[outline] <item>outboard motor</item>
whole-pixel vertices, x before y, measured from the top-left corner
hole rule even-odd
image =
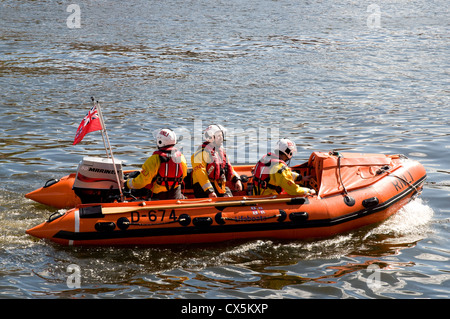
[[[119,187],[123,188],[124,179],[122,169],[122,161],[114,160],[119,179],[119,186],[113,164],[112,159],[92,157],[84,157],[82,161],[79,164],[75,180],[73,185],[73,189],[76,195],[81,199],[82,203],[101,203],[112,202],[120,196]]]

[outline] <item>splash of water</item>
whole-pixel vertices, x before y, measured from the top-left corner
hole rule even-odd
[[[416,199],[408,203],[389,219],[372,230],[365,235],[364,239],[369,238],[375,235],[387,235],[393,238],[409,237],[412,238],[423,238],[424,235],[430,231],[430,222],[434,214],[433,209],[429,206],[420,198],[416,198]]]

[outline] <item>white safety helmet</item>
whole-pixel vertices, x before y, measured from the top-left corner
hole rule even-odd
[[[211,142],[215,142],[217,138],[219,138],[221,134],[222,136],[222,141],[226,140],[225,139],[226,133],[226,129],[221,125],[216,124],[212,124],[207,127],[204,132],[204,137],[205,141]]]
[[[277,154],[280,152],[284,153],[288,158],[289,159],[290,159],[294,156],[297,151],[297,149],[295,143],[288,139],[284,138],[281,138],[277,143],[275,147],[275,153]]]
[[[156,143],[158,148],[160,148],[168,146],[172,146],[176,144],[177,142],[177,138],[175,132],[170,129],[164,128],[166,129],[160,129],[153,132],[153,134],[156,139]]]

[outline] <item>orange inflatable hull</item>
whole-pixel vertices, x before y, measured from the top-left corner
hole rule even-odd
[[[65,176],[60,179],[52,179],[46,182],[44,186],[33,191],[25,195],[26,198],[30,199],[39,203],[57,208],[72,208],[82,203],[81,200],[75,193],[72,189],[74,182],[76,174],[74,173],[69,175]]]
[[[316,152],[311,155],[309,162],[292,168],[304,175],[310,174],[311,178],[307,186],[316,188],[317,194],[313,196],[297,197],[284,194],[273,196],[236,196],[228,198],[208,199],[189,198],[185,200],[145,201],[109,203],[82,204],[65,212],[54,213],[48,220],[28,230],[28,234],[64,245],[91,246],[156,245],[221,242],[240,239],[296,240],[327,237],[383,221],[396,212],[414,196],[421,192],[426,176],[426,171],[420,163],[399,156],[342,154],[338,156]],[[335,188],[330,187],[334,178],[338,182]],[[241,172],[248,171],[248,167],[244,167]]]

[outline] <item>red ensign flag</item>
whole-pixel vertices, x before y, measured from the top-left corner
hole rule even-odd
[[[97,107],[93,106],[86,116],[84,118],[80,124],[77,130],[75,138],[73,144],[74,145],[78,143],[83,139],[85,135],[91,132],[99,130],[102,130],[102,126],[98,113]]]

